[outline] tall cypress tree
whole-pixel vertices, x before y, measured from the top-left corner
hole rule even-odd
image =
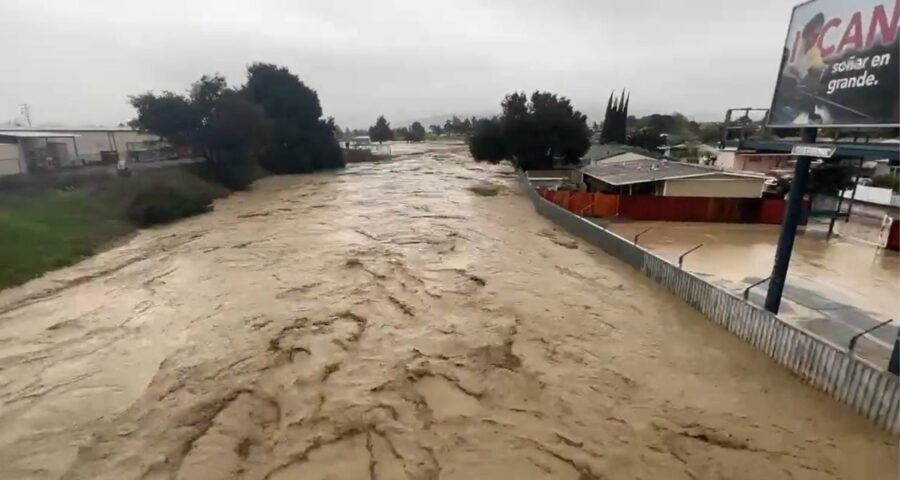
[[[617,122],[617,129],[615,139],[616,142],[624,144],[626,140],[627,109],[629,98],[626,98],[626,91],[623,89],[619,103],[619,106],[616,113],[618,117]]]
[[[611,136],[611,129],[613,125],[613,102],[614,92],[611,92],[609,97],[608,102],[605,113],[603,124],[601,128],[601,132],[600,137],[601,143],[609,143]]]
[[[616,96],[614,90],[610,95],[601,132],[601,143],[625,143],[626,135],[627,110],[630,99],[630,94],[626,96],[624,88],[620,95]]]

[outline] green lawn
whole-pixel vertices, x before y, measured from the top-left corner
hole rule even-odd
[[[41,274],[46,271],[72,264],[93,253],[100,247],[118,237],[132,231],[136,228],[120,217],[121,206],[111,205],[107,197],[105,202],[98,193],[82,190],[64,191],[54,190],[0,193],[0,289],[22,283]]]

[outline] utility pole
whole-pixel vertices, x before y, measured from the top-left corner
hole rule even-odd
[[[33,125],[32,124],[30,109],[29,105],[26,103],[24,103],[19,105],[21,114],[22,114],[29,128]]]

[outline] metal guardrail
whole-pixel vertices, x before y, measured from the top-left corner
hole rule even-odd
[[[634,245],[636,245],[638,244],[638,240],[640,236],[648,232],[654,228],[650,227],[640,232],[635,235],[633,241]]]
[[[690,249],[682,254],[678,259],[678,268],[682,270],[683,264],[683,260],[685,256],[697,250],[703,246],[703,244],[701,243]]]
[[[751,289],[768,281],[772,278],[769,276],[754,283],[747,287],[743,292],[743,298],[745,301],[749,301],[749,293]]]
[[[897,342],[888,370],[849,353],[846,348],[789,323],[767,311],[716,285],[657,256],[622,237],[599,226],[538,196],[536,191],[529,188],[529,196],[537,211],[570,232],[638,270],[666,290],[685,301],[709,319],[757,348],[764,354],[836,400],[849,406],[877,425],[895,434],[900,434],[900,386],[897,382],[900,371],[900,337]],[[523,181],[528,181],[520,174]]]
[[[891,323],[894,319],[889,319],[859,333],[851,338],[848,344],[848,351],[853,354],[858,341],[861,337],[878,329],[886,325]]]

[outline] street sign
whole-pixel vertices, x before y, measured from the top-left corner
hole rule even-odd
[[[794,145],[791,152],[794,156],[804,156],[820,158],[831,158],[835,151],[835,147],[828,147],[804,145]]]

